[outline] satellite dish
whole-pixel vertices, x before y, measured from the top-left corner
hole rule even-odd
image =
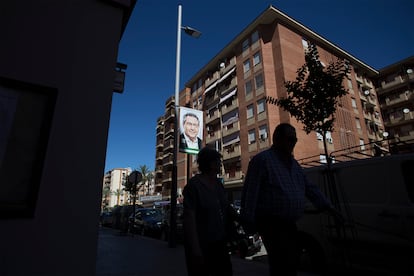
[[[221,62],[219,66],[221,67],[219,68],[224,68],[225,67],[225,63],[223,62]]]

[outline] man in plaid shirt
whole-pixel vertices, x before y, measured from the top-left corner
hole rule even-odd
[[[243,188],[241,204],[241,215],[244,222],[244,227],[247,232],[258,232],[261,236],[268,255],[270,275],[297,275],[298,257],[297,230],[296,221],[304,214],[305,196],[321,211],[328,211],[338,215],[324,195],[320,191],[317,186],[308,181],[301,167],[292,154],[297,141],[295,128],[289,124],[283,123],[277,126],[273,134],[273,146],[255,156],[250,161]]]

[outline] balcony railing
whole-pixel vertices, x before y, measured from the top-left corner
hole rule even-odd
[[[235,171],[237,172],[227,173],[224,175],[224,181],[227,182],[225,181],[230,181],[238,179],[242,179],[243,174],[242,171]]]
[[[223,160],[225,160],[240,156],[241,154],[241,148],[239,144],[237,144],[232,147],[223,149]]]
[[[206,124],[207,124],[219,118],[219,114],[220,114],[218,109],[214,110],[214,112],[210,113],[207,114],[206,119]]]
[[[229,125],[229,126],[232,125],[232,127],[231,128],[227,128],[228,126],[225,128],[224,127],[222,131],[223,137],[224,137],[228,135],[232,134],[238,131],[240,131],[240,124],[238,120],[237,122],[235,122]]]
[[[206,144],[210,143],[211,142],[221,138],[221,130],[217,130],[217,131],[207,133],[206,138]]]

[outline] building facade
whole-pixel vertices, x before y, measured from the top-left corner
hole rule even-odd
[[[132,171],[132,168],[115,168],[105,173],[103,180],[102,197],[102,211],[106,211],[116,206],[129,205],[133,203],[133,197],[131,193],[124,190],[125,188],[124,184],[127,180]],[[155,171],[151,171],[146,174],[146,179],[144,179],[137,185],[136,200],[136,204],[142,204],[142,201],[148,201],[152,198],[161,194],[161,192],[155,192],[156,188],[155,183]]]
[[[180,106],[185,106],[204,111],[204,145],[215,148],[223,154],[223,171],[224,185],[232,194],[234,199],[238,200],[249,160],[253,156],[271,145],[273,129],[281,122],[289,122],[297,129],[298,142],[294,154],[298,160],[310,158],[319,163],[327,162],[324,154],[322,137],[313,132],[307,135],[302,129],[302,125],[279,107],[266,102],[266,96],[277,98],[287,95],[283,82],[296,79],[296,70],[305,63],[305,53],[310,43],[317,45],[321,63],[327,65],[339,58],[347,61],[350,67],[350,72],[343,84],[349,93],[339,101],[336,116],[335,130],[327,135],[328,152],[332,153],[348,148],[356,148],[369,157],[375,153],[364,145],[378,142],[382,147],[384,128],[375,87],[372,81],[378,72],[327,40],[275,8],[270,6],[191,78],[180,93]],[[171,178],[173,150],[174,99],[170,98],[166,104],[166,114],[158,120],[157,129],[157,157],[164,161],[158,163],[160,175],[155,179],[166,198],[170,192]],[[194,156],[179,153],[177,160],[178,179],[177,183],[179,195],[186,182],[198,169]]]
[[[129,197],[128,193],[124,191],[123,183],[126,181],[126,177],[132,172],[131,168],[115,168],[105,173],[103,181],[102,204],[102,210],[110,209],[117,205],[123,205],[126,203],[128,203]]]
[[[413,56],[379,70],[379,74],[376,80],[376,89],[381,108],[382,115],[384,120],[386,139],[388,139],[391,153],[405,152],[414,150],[414,56]]]

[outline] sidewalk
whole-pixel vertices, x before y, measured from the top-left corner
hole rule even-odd
[[[128,276],[179,276],[184,276],[187,274],[185,265],[184,250],[182,245],[178,244],[176,248],[169,248],[167,242],[137,235],[121,235],[119,230],[104,227],[100,229],[98,241],[98,248],[96,272],[96,276],[113,276],[117,275]],[[266,263],[242,259],[233,256],[232,260],[234,276],[245,276],[268,275],[268,268]]]

